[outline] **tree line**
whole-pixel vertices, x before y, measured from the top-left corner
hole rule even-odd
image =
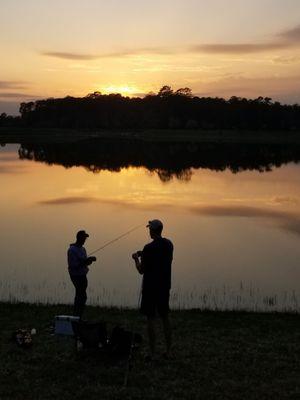
[[[20,106],[20,116],[16,117],[9,116],[4,113],[0,115],[0,126],[16,126],[46,128],[92,129],[194,129],[213,130],[217,129],[236,130],[298,130],[300,126],[300,108],[299,104],[289,105],[284,105],[267,97],[259,97],[255,99],[250,99],[234,96],[229,99],[194,96],[190,88],[181,88],[175,91],[169,86],[163,86],[158,93],[151,93],[143,97],[125,97],[120,94],[102,94],[98,92],[91,93],[84,97],[49,98],[32,102],[23,102]]]
[[[122,168],[135,167],[144,167],[149,171],[158,175],[162,181],[167,182],[174,178],[186,181],[190,180],[194,169],[202,168],[218,171],[223,171],[227,169],[234,173],[249,170],[255,170],[261,172],[265,172],[289,162],[300,162],[300,144],[257,144],[253,143],[235,144],[203,143],[199,144],[186,142],[164,142],[160,143],[121,139],[117,140],[111,139],[99,139],[95,138],[72,143],[22,144],[19,150],[19,158],[33,160],[51,165],[55,164],[70,168],[74,166],[81,166],[94,173],[98,173],[104,170],[119,172]]]

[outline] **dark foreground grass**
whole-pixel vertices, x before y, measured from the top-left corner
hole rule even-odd
[[[223,312],[177,311],[171,313],[174,337],[174,360],[166,362],[161,359],[150,365],[144,362],[143,357],[146,351],[146,344],[135,354],[127,388],[123,387],[125,368],[125,362],[106,359],[96,354],[83,353],[75,354],[73,339],[66,337],[51,336],[49,329],[54,315],[72,313],[69,306],[40,306],[21,304],[0,304],[1,333],[0,342],[0,400],[73,399],[125,399],[235,399],[240,400],[255,399],[300,400],[300,315]],[[111,327],[117,324],[140,331],[146,339],[144,321],[137,311],[131,310],[103,309],[95,307],[88,307],[86,317],[90,320],[106,320]],[[19,349],[11,340],[11,335],[14,329],[23,328],[36,328],[37,332],[31,349]],[[164,350],[160,343],[159,354]]]

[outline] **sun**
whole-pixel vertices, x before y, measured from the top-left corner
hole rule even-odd
[[[118,93],[124,96],[128,96],[130,97],[135,95],[140,91],[135,87],[127,85],[111,85],[106,87],[105,87],[100,91],[104,94],[109,94],[114,93],[114,94]]]

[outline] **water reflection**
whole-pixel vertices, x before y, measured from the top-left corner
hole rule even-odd
[[[70,302],[73,298],[73,289],[68,279],[66,263],[66,250],[78,228],[85,228],[91,235],[87,244],[88,252],[144,221],[157,217],[165,222],[166,236],[171,238],[175,246],[172,304],[177,307],[238,308],[278,310],[299,309],[300,255],[299,237],[300,229],[300,166],[293,164],[283,165],[286,161],[297,160],[297,149],[281,148],[254,150],[260,154],[264,153],[260,164],[250,162],[250,154],[254,149],[237,150],[236,158],[232,161],[224,148],[213,148],[209,151],[187,147],[187,144],[153,145],[153,155],[146,154],[148,144],[144,144],[145,160],[139,152],[135,158],[134,147],[123,151],[123,143],[102,145],[96,141],[97,145],[85,142],[72,145],[33,145],[7,146],[0,149],[0,164],[2,191],[0,201],[2,237],[0,246],[1,258],[0,299],[49,302]],[[140,248],[149,240],[146,229],[141,229],[99,254],[99,261],[90,271],[89,301],[95,304],[136,306],[140,281],[132,264],[131,253]],[[221,157],[210,170],[215,150]],[[182,179],[181,171],[188,171],[190,177]],[[239,165],[238,173],[234,173],[233,165]],[[257,173],[280,165],[267,173]],[[228,163],[231,167],[222,172]],[[89,173],[95,170],[102,173]]]
[[[150,171],[156,173],[163,182],[167,182],[174,178],[185,181],[190,181],[192,174],[192,169],[207,168],[217,171],[223,171],[227,169],[235,173],[247,170],[255,170],[260,172],[271,171],[273,167],[278,167],[289,162],[298,162],[300,158],[300,145],[259,144],[247,143],[242,144],[192,143],[153,142],[128,140],[121,140],[94,139],[92,140],[84,140],[73,143],[45,144],[22,144],[19,150],[19,158],[44,162],[50,165],[58,164],[68,168],[75,166],[83,166],[89,171],[96,173],[105,170],[119,172],[122,168],[135,167],[145,167]]]

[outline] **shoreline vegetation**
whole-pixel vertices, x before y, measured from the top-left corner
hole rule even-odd
[[[241,138],[248,139],[255,137],[259,141],[263,135],[278,137],[277,132],[285,132],[285,137],[294,136],[299,136],[300,128],[300,105],[296,104],[290,105],[282,104],[267,97],[260,97],[253,99],[233,96],[228,99],[217,97],[202,97],[194,95],[191,89],[186,87],[175,90],[165,84],[157,93],[150,93],[143,97],[125,97],[118,93],[106,94],[95,92],[83,97],[67,96],[63,98],[52,98],[20,103],[19,116],[10,116],[5,113],[0,113],[0,128],[25,129],[36,129],[42,137],[42,131],[52,129],[62,132],[68,136],[67,131],[83,132],[87,135],[97,131],[98,135],[108,135],[115,136],[116,131],[130,137],[136,136],[140,139],[154,140],[162,136],[166,139],[195,140],[219,139],[225,136],[222,140],[229,140]],[[292,134],[298,131],[298,135]]]
[[[51,326],[55,315],[72,314],[72,307],[65,305],[39,305],[0,303],[0,314],[1,334],[0,347],[1,351],[0,396],[1,400],[38,399],[49,400],[54,398],[75,399],[87,398],[91,400],[96,399],[167,399],[244,400],[265,399],[296,400],[300,395],[300,336],[300,314],[276,313],[229,312],[189,310],[172,311],[171,316],[174,337],[173,360],[165,361],[160,356],[164,343],[159,343],[158,359],[151,367],[143,361],[147,348],[145,320],[136,310],[111,308],[112,309],[87,306],[85,318],[90,321],[101,320],[107,322],[108,330],[117,325],[141,333],[144,339],[142,347],[134,353],[127,388],[122,387],[126,368],[126,360],[115,361],[93,353],[75,353],[73,340],[69,337],[59,337],[51,335]],[[12,332],[20,328],[35,328],[38,334],[33,337],[33,346],[28,349],[19,348],[11,339]]]
[[[66,142],[66,135],[58,135],[48,140],[42,140],[40,135],[35,142],[29,139],[17,140],[20,144],[18,153],[20,160],[31,160],[52,165],[61,165],[67,168],[82,166],[90,172],[97,173],[106,170],[118,172],[123,168],[134,167],[138,168],[142,167],[158,175],[162,181],[167,182],[174,178],[186,181],[191,179],[194,169],[203,168],[218,171],[230,170],[233,174],[247,170],[262,172],[272,171],[272,169],[291,162],[297,163],[300,159],[300,136],[291,136],[289,142],[283,136],[275,137],[268,137],[264,134],[259,141],[253,141],[253,137],[249,136],[241,141],[237,134],[234,138],[232,134],[224,139],[224,134],[213,137],[206,135],[202,137],[202,141],[191,140],[187,141],[178,132],[178,139],[174,140],[172,132],[170,140],[161,134],[154,135],[148,131],[149,136],[145,135],[146,139],[141,139],[138,135],[132,136],[129,132],[124,136],[117,132],[114,139],[110,133],[107,137],[105,133],[100,137],[96,135],[87,139],[82,139],[78,135],[76,142],[70,133],[70,140]]]

